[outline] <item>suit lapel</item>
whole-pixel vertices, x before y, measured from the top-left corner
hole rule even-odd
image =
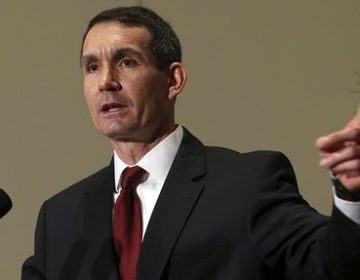
[[[84,267],[83,271],[92,279],[118,279],[116,264],[117,264],[117,257],[113,247],[112,228],[112,215],[113,195],[114,185],[113,164],[111,164],[101,172],[93,181],[88,183],[89,187],[84,193],[82,202],[79,205],[77,220],[82,238],[88,242],[88,251],[84,263]]]
[[[201,142],[184,129],[184,136],[177,155],[175,158],[164,185],[154,209],[145,234],[140,257],[138,271],[138,280],[155,279],[159,279],[165,268],[172,250],[195,204],[199,197],[204,186],[200,178],[205,174],[204,153],[204,147]]]

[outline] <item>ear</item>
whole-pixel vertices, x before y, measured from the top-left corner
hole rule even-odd
[[[169,72],[168,83],[169,87],[168,96],[169,99],[175,99],[177,95],[181,92],[185,85],[187,79],[187,75],[186,71],[184,67],[181,63],[177,62],[173,62],[169,67]]]

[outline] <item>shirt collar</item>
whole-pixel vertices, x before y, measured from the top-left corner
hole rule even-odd
[[[181,125],[178,125],[176,129],[153,148],[143,156],[143,158],[135,165],[139,166],[148,172],[150,176],[154,176],[160,180],[163,184],[178,150],[183,136],[183,129]],[[124,163],[114,150],[114,164],[115,186],[115,191],[118,192],[119,190],[119,182],[121,175],[123,171],[128,166],[125,162]]]

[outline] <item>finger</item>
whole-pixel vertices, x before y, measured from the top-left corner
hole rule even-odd
[[[321,167],[327,169],[332,170],[338,165],[347,161],[360,160],[360,146],[358,145],[351,145],[332,153],[328,154],[327,156],[323,156],[320,160],[320,163],[319,163]]]
[[[359,159],[355,159],[353,160],[349,160],[341,163],[331,168],[331,172],[338,175],[348,174],[349,175],[353,172],[359,172],[360,170],[360,161]]]
[[[360,171],[355,172],[355,171],[345,175],[339,176],[339,178],[343,186],[350,191],[354,191],[359,190],[360,182]]]
[[[341,146],[341,142],[344,141],[350,137],[350,138],[355,136],[356,138],[356,132],[351,132],[355,134],[346,134],[353,129],[360,129],[360,106],[359,104],[357,111],[351,120],[346,124],[344,129],[327,135],[322,137],[319,137],[316,141],[316,147],[318,147],[321,151],[325,151],[330,149],[330,147],[333,151],[337,147]]]
[[[316,141],[316,146],[321,152],[325,152],[326,153],[335,151],[348,144],[348,142],[352,142],[359,143],[360,141],[360,128],[345,128],[345,129],[335,132],[319,138]]]

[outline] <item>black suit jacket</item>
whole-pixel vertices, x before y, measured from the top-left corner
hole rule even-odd
[[[261,151],[241,154],[224,148],[206,147],[185,129],[184,137],[154,209],[144,237],[138,268],[138,280],[217,280],[342,279],[359,279],[360,227],[348,219],[335,208],[331,218],[320,215],[305,202],[298,191],[293,170],[287,158],[279,152]],[[35,253],[23,265],[22,280],[44,279],[120,280],[117,270],[118,260],[113,246],[112,235],[112,213],[114,182],[113,163],[105,168],[56,195],[44,203],[40,211],[35,236]]]

